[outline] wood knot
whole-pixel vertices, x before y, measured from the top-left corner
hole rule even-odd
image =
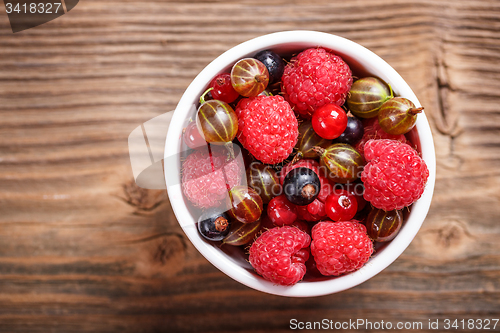
[[[458,222],[453,221],[446,224],[439,228],[433,231],[437,233],[436,241],[438,245],[444,248],[449,248],[459,246],[463,239],[467,237],[468,233],[462,224]]]
[[[163,265],[168,263],[172,259],[179,254],[183,254],[186,248],[186,244],[184,238],[180,235],[176,234],[172,234],[162,238],[153,254],[153,258],[155,262],[160,263]]]
[[[159,277],[174,276],[180,271],[185,268],[185,259],[188,249],[188,245],[185,239],[181,234],[174,232],[170,232],[164,234],[146,238],[140,241],[141,246],[137,246],[135,251],[137,255],[136,268],[136,273],[141,276],[150,277]]]
[[[167,195],[166,190],[155,190],[145,189],[137,186],[136,182],[132,180],[123,185],[123,189],[125,194],[125,199],[127,203],[138,208],[142,210],[151,210],[160,205],[163,201],[167,200]]]
[[[465,223],[458,220],[449,220],[433,228],[424,230],[419,238],[424,243],[422,249],[429,254],[433,256],[439,256],[443,259],[454,258],[466,254],[469,246],[474,240],[474,236],[470,234]]]

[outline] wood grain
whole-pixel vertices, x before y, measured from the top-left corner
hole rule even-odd
[[[11,34],[6,15],[0,15],[0,332],[286,332],[292,318],[304,321],[347,321],[356,319],[421,322],[438,319],[499,318],[500,312],[500,193],[500,80],[500,2],[493,0],[430,0],[280,1],[128,1],[86,0],[58,20],[17,34]],[[222,274],[196,251],[179,228],[164,192],[141,190],[134,185],[128,157],[127,136],[136,126],[153,117],[173,109],[186,87],[202,68],[227,49],[253,37],[272,32],[293,29],[318,30],[340,35],[366,46],[390,63],[412,87],[430,119],[438,158],[438,170],[435,194],[429,215],[413,243],[395,263],[374,278],[351,290],[319,298],[289,299],[255,292]]]

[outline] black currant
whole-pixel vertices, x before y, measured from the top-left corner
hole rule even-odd
[[[254,58],[260,61],[265,65],[268,70],[270,78],[270,84],[280,81],[283,74],[285,65],[284,62],[280,56],[274,52],[269,50],[264,50],[257,53]]]
[[[198,230],[203,237],[208,240],[215,241],[219,241],[223,240],[225,236],[229,233],[231,223],[228,214],[224,212],[219,212],[215,210],[211,210],[201,215],[198,222]]]
[[[343,133],[337,138],[332,141],[335,143],[345,143],[351,145],[355,144],[363,137],[364,129],[362,122],[357,117],[353,117],[349,116],[348,119],[347,126]]]
[[[299,168],[292,169],[286,176],[283,182],[283,188],[286,198],[292,203],[299,206],[304,206],[309,204],[314,201],[319,194],[321,187],[320,181],[318,175],[311,169],[304,167],[297,167]]]

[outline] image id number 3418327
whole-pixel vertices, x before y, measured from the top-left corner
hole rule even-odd
[[[43,2],[37,3],[34,2],[30,3],[19,4],[21,3],[14,4],[10,3],[5,3],[6,10],[7,14],[15,13],[32,14],[52,14],[57,13],[61,10],[63,10],[61,7],[62,3],[41,3]]]

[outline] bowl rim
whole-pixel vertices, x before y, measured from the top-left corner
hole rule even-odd
[[[169,199],[175,215],[187,237],[200,253],[210,262],[229,277],[251,288],[274,295],[294,297],[309,297],[326,295],[342,291],[363,283],[383,270],[398,258],[410,244],[420,228],[429,210],[434,189],[436,173],[436,162],[434,145],[430,126],[424,111],[417,118],[416,127],[422,149],[422,156],[429,170],[429,177],[423,194],[419,200],[413,204],[411,213],[397,236],[381,252],[376,254],[360,269],[349,274],[323,281],[303,281],[291,287],[279,286],[263,279],[239,265],[233,260],[229,260],[226,254],[204,241],[199,235],[191,215],[184,201],[180,181],[169,183],[171,175],[180,175],[180,159],[175,163],[165,163],[164,170]],[[273,33],[254,38],[237,45],[223,53],[206,66],[193,80],[183,94],[174,112],[166,137],[164,157],[166,162],[169,156],[179,156],[181,150],[182,130],[187,114],[193,107],[193,103],[214,76],[223,71],[240,59],[264,50],[287,45],[307,45],[325,47],[344,57],[348,57],[364,66],[368,63],[373,68],[369,71],[371,75],[379,77],[391,85],[397,95],[410,99],[417,107],[421,106],[416,96],[406,82],[387,62],[371,51],[359,44],[339,36],[323,32],[303,30],[294,30]]]

